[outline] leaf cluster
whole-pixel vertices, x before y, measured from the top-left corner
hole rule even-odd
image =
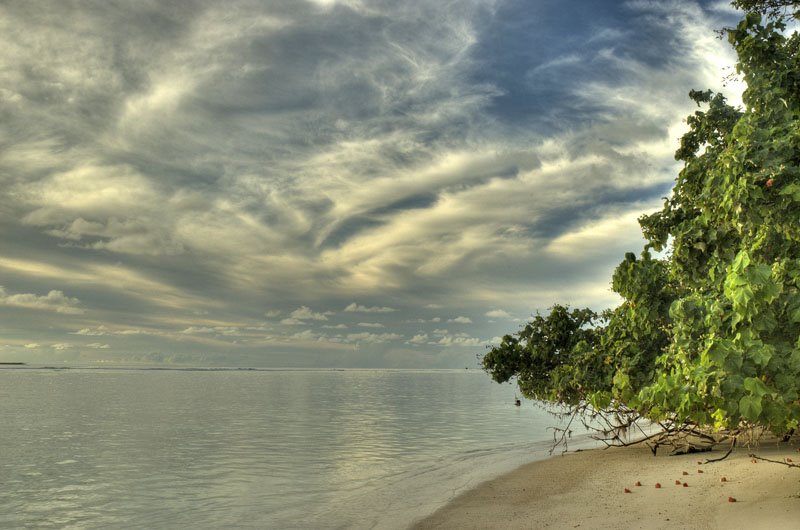
[[[747,85],[743,109],[732,108],[721,95],[708,91],[692,91],[689,96],[701,108],[686,119],[690,129],[682,138],[675,158],[684,163],[672,193],[660,211],[639,219],[647,244],[639,257],[629,253],[613,274],[612,287],[624,300],[620,306],[597,315],[587,309],[570,310],[557,304],[547,316],[537,315],[520,333],[507,336],[483,358],[483,366],[497,382],[516,377],[525,396],[562,404],[588,403],[596,409],[623,408],[657,421],[689,422],[726,429],[755,424],[782,433],[800,426],[800,36],[786,36],[783,18],[750,13],[727,35],[738,56],[737,71]],[[759,2],[763,12],[770,14],[772,8],[794,6],[796,2]],[[650,251],[668,251],[664,257],[652,258]]]

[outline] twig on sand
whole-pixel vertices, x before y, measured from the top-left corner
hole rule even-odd
[[[752,453],[747,456],[755,459],[764,461],[772,463],[780,464],[784,465],[788,467],[800,468],[800,465],[788,462],[778,460],[774,460],[762,457],[760,457],[753,453]]]
[[[733,440],[730,448],[723,456],[716,458],[711,459],[707,459],[702,463],[705,464],[721,461],[727,458],[733,451],[736,445],[737,439],[734,435]]]

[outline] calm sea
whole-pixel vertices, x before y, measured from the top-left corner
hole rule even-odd
[[[305,370],[245,371],[68,370],[0,369],[0,528],[404,528],[464,490],[526,462],[547,456],[556,419],[530,403],[514,407],[515,386],[495,384],[480,371]]]

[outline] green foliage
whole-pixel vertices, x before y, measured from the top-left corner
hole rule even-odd
[[[503,384],[516,375],[520,391],[529,398],[568,404],[575,404],[586,398],[588,393],[598,390],[612,375],[608,369],[604,374],[596,361],[593,347],[597,341],[597,332],[590,326],[598,320],[598,316],[590,309],[577,309],[570,311],[568,307],[555,305],[547,317],[538,315],[515,336],[506,335],[499,346],[493,348],[483,359],[483,365],[495,381]]]
[[[796,0],[734,0],[731,4],[735,7],[746,12],[756,12],[767,15],[772,17],[787,16],[796,11],[800,5],[800,1]]]
[[[726,429],[750,423],[782,433],[800,423],[800,36],[785,36],[782,18],[765,19],[752,12],[727,34],[738,55],[738,72],[747,85],[743,109],[732,108],[719,93],[692,91],[689,97],[705,108],[686,118],[690,129],[682,138],[675,158],[685,163],[662,210],[639,220],[648,243],[639,258],[629,253],[613,274],[612,286],[625,302],[599,317],[587,309],[571,311],[556,305],[547,317],[538,316],[516,336],[508,336],[484,357],[484,368],[499,382],[515,376],[525,396],[564,404],[589,403],[596,409],[614,408],[632,410],[656,420],[684,421]],[[652,258],[650,250],[670,250],[665,258]]]

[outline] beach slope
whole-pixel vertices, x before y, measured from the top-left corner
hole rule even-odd
[[[644,446],[602,449],[571,453],[532,463],[461,494],[432,515],[416,523],[413,529],[564,529],[569,528],[612,529],[667,529],[686,528],[699,529],[768,528],[772,530],[800,527],[800,469],[751,458],[750,453],[774,460],[800,462],[796,444],[763,443],[757,448],[739,448],[724,461],[704,464],[697,463],[724,455],[722,448],[714,452],[680,456],[654,455]]]

